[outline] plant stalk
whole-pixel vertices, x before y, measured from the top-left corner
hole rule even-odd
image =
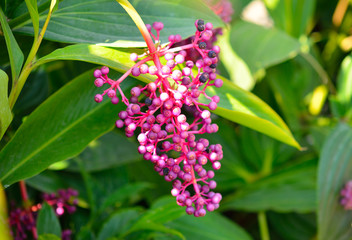
[[[258,219],[260,230],[261,239],[264,240],[270,240],[270,237],[267,222],[266,215],[264,211],[260,211],[258,214]]]

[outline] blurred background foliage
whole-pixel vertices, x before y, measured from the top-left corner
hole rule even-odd
[[[211,5],[223,1],[171,1],[175,6],[170,9],[170,2],[161,0],[147,1],[131,1],[146,23],[161,21],[165,24],[164,41],[169,34],[180,34],[187,38],[194,32],[193,21],[198,18],[215,21],[215,25],[223,29],[217,41],[221,48],[219,73],[242,88],[251,91],[275,110],[284,120],[302,147],[301,151],[255,131],[220,117],[214,117],[214,121],[219,125],[219,132],[209,136],[212,142],[222,144],[224,152],[222,167],[216,174],[217,188],[224,196],[218,212],[207,214],[203,219],[186,216],[183,208],[178,206],[170,195],[171,185],[156,174],[151,164],[143,160],[137,152],[137,140],[126,138],[121,130],[113,128],[111,119],[100,117],[100,124],[110,123],[98,130],[100,137],[89,143],[82,140],[82,145],[41,173],[26,180],[30,197],[34,203],[39,200],[42,192],[52,192],[69,187],[79,190],[79,200],[77,212],[65,219],[64,225],[73,230],[73,239],[235,239],[285,239],[289,240],[320,239],[352,239],[352,213],[344,210],[338,203],[340,190],[346,181],[352,178],[352,59],[350,54],[352,47],[352,2],[347,0],[332,1],[328,0],[230,0],[234,13],[230,22],[221,24],[215,14],[209,15]],[[37,55],[38,59],[58,49],[73,43],[98,43],[127,52],[134,52],[133,46],[143,46],[142,40],[132,21],[120,15],[125,11],[114,1],[104,1],[64,0],[59,2],[58,7],[51,20],[43,42]],[[72,95],[80,95],[84,86],[69,82],[93,83],[92,75],[83,73],[98,66],[87,61],[52,61],[41,66],[31,73],[13,110],[14,118],[0,145],[2,149],[20,126],[35,109],[63,87],[71,88],[69,94],[57,96],[57,108],[66,101],[73,106],[69,111],[75,111],[74,102],[69,101]],[[25,56],[29,54],[33,32],[26,6],[22,0],[1,0],[1,6],[16,39]],[[4,38],[0,36],[0,68],[10,75],[10,63]],[[6,187],[7,200],[21,205],[18,184]],[[38,0],[39,21],[42,25],[50,1]],[[50,150],[45,157],[61,153]],[[34,136],[26,141],[38,141]],[[44,235],[43,239],[52,239]],[[114,108],[112,114],[118,111]]]

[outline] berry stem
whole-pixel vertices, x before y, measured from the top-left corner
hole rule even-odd
[[[33,223],[35,222],[33,218],[33,216],[30,209],[30,203],[28,195],[27,190],[25,183],[25,181],[21,180],[19,183],[20,186],[21,196],[24,204],[25,210],[28,216],[29,220]],[[35,224],[33,224],[33,226],[31,230],[32,232],[33,238],[36,239],[38,238],[37,230]]]

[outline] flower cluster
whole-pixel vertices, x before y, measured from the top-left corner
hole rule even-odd
[[[38,204],[30,206],[29,208],[19,207],[21,208],[16,208],[10,212],[9,217],[9,223],[11,227],[14,231],[12,233],[15,240],[21,240],[28,239],[28,233],[36,228],[36,222],[38,211],[42,208],[42,204],[38,202]],[[75,190],[70,188],[66,190],[64,189],[58,190],[57,194],[53,193],[49,194],[44,194],[43,198],[49,205],[53,207],[57,215],[59,216],[63,215],[66,209],[69,214],[72,214],[77,208],[73,205],[77,205],[77,198],[78,192]],[[62,240],[71,240],[71,230],[64,230],[62,233]]]
[[[343,205],[346,210],[352,210],[352,181],[348,181],[345,185],[343,189],[342,189],[340,193],[342,197],[340,201],[341,205]]]
[[[211,112],[200,107],[206,107],[211,110],[215,110],[220,99],[216,96],[207,96],[206,89],[211,86],[221,87],[223,83],[215,73],[218,60],[219,46],[214,46],[209,49],[206,43],[212,36],[213,25],[198,19],[195,23],[196,28],[195,37],[191,43],[184,45],[179,44],[182,40],[180,35],[170,35],[168,44],[164,46],[158,44],[155,52],[149,51],[140,56],[133,52],[130,57],[132,61],[139,61],[118,80],[113,80],[108,77],[109,70],[106,66],[94,71],[95,84],[98,88],[106,84],[110,86],[102,93],[95,96],[95,102],[102,102],[104,94],[108,96],[113,104],[117,104],[119,100],[116,93],[118,90],[127,109],[118,114],[119,118],[116,122],[117,128],[124,128],[127,137],[131,137],[136,134],[139,143],[138,152],[143,155],[144,159],[153,162],[155,170],[168,181],[173,181],[173,188],[170,193],[176,197],[177,204],[186,207],[186,213],[197,217],[206,215],[206,210],[212,211],[218,208],[222,198],[221,194],[212,191],[217,185],[215,181],[211,180],[214,176],[214,170],[220,169],[221,165],[220,161],[223,157],[222,146],[218,144],[210,144],[208,140],[204,138],[197,139],[196,135],[207,133],[213,133],[218,131],[218,125],[211,122]],[[129,99],[124,95],[119,84],[130,74],[137,76],[148,73],[157,79],[143,87],[138,86],[131,88],[131,95]],[[156,22],[152,25],[146,25],[155,42],[159,42],[159,34],[163,27],[162,22]],[[189,49],[197,51],[200,57],[197,61],[185,60]],[[193,109],[188,115],[184,110],[186,107]],[[156,30],[156,35],[152,34],[152,29]],[[200,102],[201,97],[206,100]],[[206,166],[209,162],[211,167]],[[150,61],[154,63],[147,65]],[[162,65],[160,59],[164,61]]]

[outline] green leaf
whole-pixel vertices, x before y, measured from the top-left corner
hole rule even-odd
[[[257,73],[261,69],[269,67],[285,61],[296,56],[300,48],[300,43],[295,39],[280,30],[273,28],[267,28],[244,21],[239,21],[232,26],[230,36],[232,49],[238,54],[238,56],[245,61],[253,74]]]
[[[19,76],[24,59],[24,56],[14,37],[10,28],[7,22],[6,16],[4,14],[1,8],[0,9],[0,21],[3,33],[5,38],[6,44],[8,51],[11,67],[12,77],[13,81],[17,80],[18,76]]]
[[[87,1],[83,0],[60,1],[59,8],[52,16],[44,38],[55,41],[73,43],[98,43],[108,46],[122,46],[129,47],[146,46],[146,45],[139,31],[129,16],[125,11],[117,2],[108,0]],[[181,34],[184,38],[195,34],[194,20],[198,18],[202,18],[207,22],[212,22],[216,28],[223,26],[221,19],[213,12],[200,0],[189,1],[185,0],[174,1],[160,0],[146,0],[142,1],[136,0],[132,0],[131,3],[136,9],[145,22],[151,24],[156,21],[160,21],[164,23],[165,28],[161,32],[161,39],[165,44],[169,35],[174,34]],[[34,33],[29,24],[15,30],[22,33]],[[44,21],[44,17],[41,14],[40,23],[42,25]]]
[[[130,198],[135,195],[140,193],[140,192],[145,190],[151,187],[150,183],[146,183],[140,182],[142,183],[138,183],[128,184],[118,189],[106,197],[106,198],[100,207],[100,212],[105,210],[107,208],[115,204],[120,203],[125,200]]]
[[[0,69],[0,139],[1,139],[11,122],[13,117],[9,106],[8,97],[8,77],[6,73]]]
[[[218,95],[221,99],[216,110],[212,112],[218,115],[237,123],[265,134],[294,147],[300,149],[300,145],[296,141],[288,128],[281,118],[264,102],[255,95],[236,86],[220,76],[217,77],[220,78],[225,82],[221,88],[208,88],[206,92],[209,96]],[[201,101],[205,102],[209,102],[202,97]]]
[[[80,153],[92,140],[109,131],[113,128],[117,112],[123,107],[121,103],[117,106],[113,106],[108,99],[99,104],[94,101],[94,95],[102,90],[97,89],[92,82],[93,76],[93,71],[88,71],[75,79],[53,95],[35,110],[20,127],[13,138],[4,148],[0,154],[0,177],[4,184],[11,184],[15,182],[32,176],[42,171],[53,163],[70,158]],[[126,90],[137,83],[131,78],[127,78],[122,88]],[[121,74],[112,74],[112,77],[117,77]],[[21,145],[21,151],[18,151],[18,145]],[[45,131],[42,130],[45,125]]]
[[[319,163],[318,172],[318,187],[317,191],[318,207],[318,240],[333,240],[337,239],[342,240],[350,240],[352,235],[352,227],[351,229],[352,216],[350,212],[345,210],[344,209],[339,202],[341,198],[339,193],[347,181],[351,180],[352,166],[352,128],[346,124],[340,123],[329,136],[324,145]]]
[[[299,149],[300,147],[283,121],[269,106],[253,94],[238,87],[223,78],[224,84],[222,88],[207,88],[207,94],[220,96],[221,100],[215,113],[223,117],[263,133]],[[100,46],[83,44],[79,44],[56,50],[50,54],[38,60],[36,66],[55,60],[72,60],[85,61],[105,65],[119,71],[126,71],[135,64],[129,58],[129,53]],[[141,75],[136,78],[145,82],[149,82],[154,78],[147,75],[143,76]],[[208,102],[203,98],[201,101]]]
[[[60,240],[60,238],[53,234],[43,234],[39,236],[38,239],[39,240]]]
[[[300,119],[306,114],[307,116],[307,107],[304,99],[321,83],[315,71],[307,65],[306,61],[302,57],[298,56],[295,58],[268,69],[266,77],[274,93],[275,98],[279,105],[290,127],[295,130],[299,129],[301,125]]]
[[[182,217],[167,224],[170,227],[179,231],[184,235],[186,239],[191,239],[214,240],[248,240],[252,239],[248,233],[247,233],[240,227],[232,221],[231,221],[217,213],[213,212],[208,212],[205,217],[197,218],[193,216],[189,216],[187,215]]]
[[[125,235],[129,234],[136,231],[146,230],[150,230],[154,231],[168,233],[180,237],[181,239],[185,239],[181,233],[176,230],[165,227],[163,224],[178,218],[186,214],[183,208],[179,206],[175,203],[175,199],[170,197],[164,197],[155,202],[151,208],[151,209],[146,212],[129,230]]]
[[[34,41],[36,41],[37,38],[39,33],[39,17],[37,4],[37,0],[25,0],[27,7],[31,17],[33,28],[35,39]]]
[[[26,180],[26,183],[30,186],[40,191],[48,193],[52,193],[55,192],[60,189],[64,189],[69,187],[69,185],[60,178],[55,172],[51,171],[45,171],[33,177]]]
[[[330,100],[331,107],[332,105],[333,113],[338,117],[344,117],[348,118],[352,116],[352,55],[348,55],[342,62],[337,81],[337,92],[336,96],[331,97],[331,102]]]
[[[304,1],[306,0],[292,0],[288,1],[282,0],[263,0],[270,14],[274,21],[274,25],[279,28],[286,31],[289,34],[297,38],[304,34],[308,33],[308,28],[311,20],[312,20],[316,4],[316,0]]]
[[[37,222],[37,231],[39,235],[44,234],[53,234],[59,237],[61,237],[61,227],[58,219],[52,207],[45,202],[42,206],[41,210],[39,212]]]
[[[272,210],[280,212],[289,212],[293,211],[300,212],[310,212],[316,210],[316,194],[315,190],[316,182],[316,165],[315,161],[310,161],[302,164],[298,164],[280,171],[269,176],[247,185],[234,194],[224,199],[222,205],[222,209],[233,209],[256,212],[254,211]]]
[[[238,86],[246,90],[250,90],[255,86],[255,81],[251,74],[251,73],[247,65],[234,51],[230,43],[231,42],[229,31],[226,31],[223,35],[219,37],[217,43],[221,49],[219,57],[226,70],[229,74],[231,81]]]
[[[98,235],[97,240],[104,240],[109,238],[110,237],[118,236],[125,232],[127,232],[134,222],[136,222],[141,213],[137,210],[135,209],[124,209],[112,215],[111,216],[103,225]]]
[[[122,136],[122,134],[118,134],[114,132],[109,132],[100,138],[92,141],[88,146],[79,156],[84,166],[84,169],[88,172],[100,171],[136,161],[140,160],[141,158],[137,151],[131,151],[131,149],[137,149],[138,145],[134,142],[130,141],[126,136]],[[76,171],[80,170],[74,160],[68,169]]]

